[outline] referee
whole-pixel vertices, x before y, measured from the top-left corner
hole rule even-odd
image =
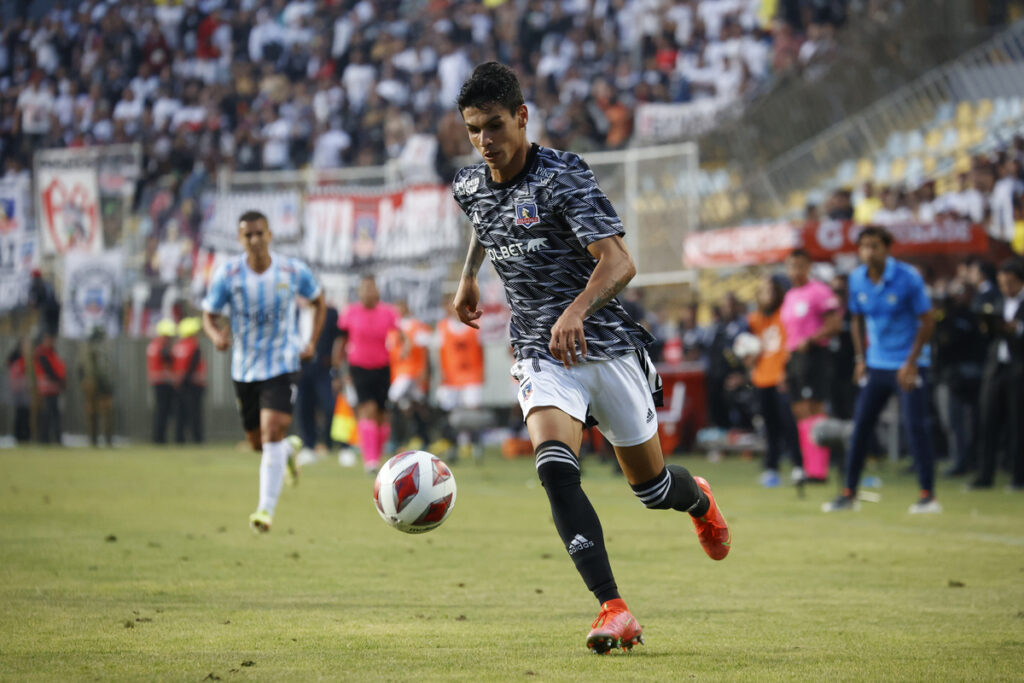
[[[855,407],[853,432],[845,463],[845,487],[840,497],[822,506],[825,512],[856,509],[856,495],[870,436],[885,405],[894,393],[898,393],[901,417],[905,426],[921,490],[920,497],[909,509],[909,513],[938,513],[943,509],[934,496],[934,461],[928,426],[928,412],[930,351],[928,345],[934,326],[930,300],[920,274],[908,264],[893,259],[889,253],[894,238],[885,228],[869,225],[857,236],[858,253],[862,264],[849,277],[849,309],[852,315],[852,335],[856,360],[854,379],[861,387]],[[864,332],[865,324],[868,344],[865,356]]]

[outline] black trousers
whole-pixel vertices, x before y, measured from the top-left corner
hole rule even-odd
[[[1006,444],[1013,486],[1024,486],[1024,407],[1024,376],[1018,371],[1013,371],[1009,364],[999,364],[994,372],[987,372],[982,387],[980,409],[980,426],[975,453],[978,466],[976,484],[991,485],[994,481],[1001,442]]]
[[[13,431],[15,438],[18,442],[26,442],[31,440],[31,423],[30,418],[31,412],[29,406],[25,405],[16,405],[14,411],[14,420]]]
[[[764,422],[767,440],[765,464],[766,470],[778,470],[783,456],[787,455],[794,466],[802,467],[802,458],[797,427],[788,395],[779,391],[776,386],[770,387],[756,387],[755,392],[758,398],[759,410]]]
[[[155,400],[153,428],[153,443],[167,443],[167,433],[170,418],[176,407],[176,397],[177,393],[174,386],[169,384],[153,384]]]
[[[41,396],[41,403],[38,418],[38,440],[42,443],[62,443],[62,432],[61,415],[59,401],[59,395]]]
[[[203,399],[205,387],[190,383],[185,383],[178,390],[178,410],[175,428],[176,443],[186,443],[186,432],[189,432],[194,443],[202,443],[204,439],[203,410]]]

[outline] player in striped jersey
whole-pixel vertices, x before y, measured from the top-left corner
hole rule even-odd
[[[219,351],[232,348],[231,373],[247,440],[255,451],[262,452],[258,507],[248,520],[255,532],[269,532],[286,471],[295,478],[295,454],[302,446],[297,437],[287,437],[296,391],[296,377],[300,360],[312,357],[326,314],[326,306],[322,290],[308,266],[300,260],[271,252],[269,247],[272,236],[266,216],[256,211],[248,211],[239,218],[238,236],[245,253],[224,263],[215,273],[203,305],[203,328]],[[295,324],[297,300],[300,296],[309,300],[315,310],[311,341],[303,347]],[[222,316],[226,312],[230,327],[221,326]]]
[[[535,451],[538,475],[547,493],[555,526],[583,580],[602,606],[586,642],[595,654],[641,642],[641,629],[617,591],[596,512],[581,487],[578,457],[584,423],[593,417],[612,446],[635,495],[649,508],[685,511],[691,515],[701,544],[712,559],[722,560],[729,551],[730,534],[707,483],[676,464],[666,466],[659,442],[654,398],[660,385],[644,348],[654,339],[628,316],[616,297],[636,272],[622,238],[623,226],[587,164],[577,155],[531,144],[525,135],[529,113],[513,70],[493,61],[477,67],[463,86],[457,101],[471,142],[483,158],[483,163],[460,170],[452,187],[456,200],[473,224],[468,256],[453,304],[462,322],[475,328],[480,317],[477,272],[487,256],[504,283],[511,314],[510,333],[516,359],[512,372],[520,384],[519,399]]]

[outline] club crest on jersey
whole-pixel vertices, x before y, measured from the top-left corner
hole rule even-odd
[[[540,221],[536,203],[517,203],[515,206],[515,215],[516,213],[515,225],[530,226]]]

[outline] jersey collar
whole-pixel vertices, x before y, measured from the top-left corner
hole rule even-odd
[[[506,189],[513,187],[518,184],[532,171],[535,164],[539,150],[539,145],[536,143],[532,143],[527,155],[523,168],[511,179],[505,182],[496,182],[492,180],[489,167],[485,165],[484,169],[486,182],[489,188],[497,190]]]

